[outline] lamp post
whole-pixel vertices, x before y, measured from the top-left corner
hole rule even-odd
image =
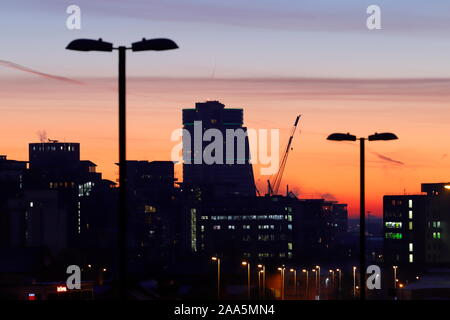
[[[211,258],[212,261],[216,261],[217,263],[217,298],[219,301],[220,297],[220,258],[219,258],[215,256]]]
[[[394,274],[394,289],[398,288],[397,287],[397,281],[398,283],[397,276],[397,272],[398,266],[393,266]]]
[[[316,268],[318,271],[317,276],[318,274],[318,296],[320,299],[321,284],[321,280],[320,278],[321,274],[321,270],[320,266],[317,265]]]
[[[265,265],[259,264],[256,266],[259,268],[262,275],[262,294],[263,298],[265,298],[265,294],[266,278]]]
[[[360,283],[361,281],[360,299],[365,301],[365,290],[366,286],[365,281],[366,266],[365,255],[365,141],[379,141],[394,140],[399,138],[395,134],[386,132],[387,133],[375,133],[367,138],[363,137],[358,138],[354,135],[341,133],[334,133],[328,136],[326,140],[339,141],[353,141],[360,140]]]
[[[296,270],[291,268],[290,271],[291,272],[294,274],[294,294],[296,297],[297,293],[297,272]]]
[[[330,273],[332,274],[332,288],[334,289],[336,287],[335,282],[335,275],[334,270],[330,269],[329,272]]]
[[[355,298],[356,294],[356,268],[357,267],[353,266],[353,295]]]
[[[303,269],[302,272],[306,274],[306,294],[305,296],[307,300],[308,298],[309,282],[309,271],[307,269]]]
[[[92,51],[111,52],[118,49],[119,63],[118,74],[118,94],[119,106],[118,110],[119,116],[119,207],[119,230],[118,234],[119,250],[119,294],[121,299],[126,299],[127,273],[127,214],[126,191],[126,63],[125,65],[126,50],[139,51],[161,51],[175,49],[179,48],[173,40],[162,38],[150,39],[148,40],[144,38],[140,41],[132,43],[131,47],[120,46],[114,48],[112,43],[104,42],[101,38],[97,40],[89,39],[80,39],[74,40],[67,45],[66,49],[78,51]]]
[[[284,300],[285,292],[284,293],[285,289],[284,279],[285,277],[285,268],[283,265],[282,267],[278,267],[278,271],[280,271],[281,279],[281,299]]]
[[[250,277],[250,263],[246,261],[243,261],[242,264],[243,266],[247,266],[247,296],[249,300],[250,298],[250,284],[251,286]]]
[[[341,269],[337,268],[339,269],[335,269],[337,270],[335,271],[339,273],[339,281],[338,290],[341,291],[341,279],[342,273]]]

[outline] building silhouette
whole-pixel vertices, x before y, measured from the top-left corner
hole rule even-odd
[[[450,264],[450,183],[423,183],[421,189],[424,194],[414,195],[394,195],[384,196],[383,201],[384,250],[385,262],[391,265],[399,265],[408,266],[408,269],[413,270]]]
[[[247,196],[255,195],[256,191],[252,167],[250,163],[250,152],[247,129],[243,124],[243,109],[225,108],[225,105],[217,101],[207,101],[194,104],[196,108],[183,109],[183,183],[187,185],[205,188],[214,196],[228,196],[232,195]],[[208,164],[204,154],[211,148],[211,143],[216,143],[220,151],[216,149],[211,152],[217,162]],[[213,141],[204,141],[203,136],[208,129],[220,134],[221,138],[209,138]]]

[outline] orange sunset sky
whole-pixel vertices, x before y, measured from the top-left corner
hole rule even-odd
[[[359,208],[359,149],[357,143],[326,141],[328,134],[335,132],[349,132],[358,136],[367,136],[376,132],[390,131],[398,135],[400,140],[371,142],[366,145],[366,209],[376,215],[382,214],[382,195],[389,194],[418,193],[422,182],[449,182],[450,175],[450,1],[380,0],[382,30],[370,30],[366,27],[367,9],[373,0],[267,0],[261,1],[159,0],[137,1],[77,0],[81,13],[81,30],[71,30],[66,27],[66,8],[73,2],[50,0],[3,0],[0,15],[2,46],[0,58],[0,154],[6,154],[9,159],[28,160],[28,143],[39,141],[38,132],[45,130],[49,139],[81,143],[81,157],[95,162],[106,179],[116,180],[117,169],[117,53],[79,52],[64,50],[67,44],[75,38],[102,38],[117,45],[128,45],[145,37],[166,37],[175,40],[180,49],[164,52],[130,52],[127,57],[128,160],[170,160],[171,150],[176,143],[170,140],[172,131],[181,127],[182,108],[193,108],[196,101],[219,100],[228,107],[243,108],[245,126],[257,129],[281,129],[280,149],[284,148],[296,115],[302,116],[282,182],[302,198],[323,198],[348,203],[350,215],[357,215]],[[255,166],[255,178],[260,192],[265,193],[267,176],[261,176]],[[181,167],[176,165],[177,177],[181,179]]]
[[[302,197],[311,198],[323,197],[348,203],[351,215],[356,215],[358,208],[359,149],[357,143],[326,141],[327,134],[334,132],[350,132],[359,136],[385,131],[395,132],[401,138],[397,141],[367,143],[367,210],[375,214],[382,213],[382,195],[387,194],[420,192],[420,182],[440,182],[449,180],[450,165],[448,137],[450,116],[449,105],[450,92],[448,88],[450,80],[367,80],[321,79],[188,79],[130,78],[128,85],[128,159],[170,160],[170,151],[177,144],[169,139],[172,131],[181,126],[181,109],[194,106],[194,102],[216,99],[231,107],[244,107],[244,121],[248,128],[281,129],[281,149],[285,145],[289,131],[297,114],[303,114],[282,182]],[[81,143],[81,156],[98,164],[98,169],[107,179],[115,179],[117,172],[114,163],[117,159],[117,102],[115,79],[78,79],[81,84],[30,77],[21,77],[3,84],[1,130],[1,153],[12,159],[27,160],[27,143],[39,141],[38,131],[45,130],[49,138]],[[260,192],[265,192],[267,176],[260,176],[259,167],[254,167],[255,177]],[[177,165],[177,176],[181,179],[181,167]]]

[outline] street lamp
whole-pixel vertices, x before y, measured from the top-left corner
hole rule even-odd
[[[398,266],[393,266],[394,274],[394,289],[396,289],[398,280],[397,277],[397,272]]]
[[[260,271],[262,275],[262,292],[263,298],[265,298],[265,294],[266,278],[265,265],[259,264],[256,266],[260,269],[261,269]]]
[[[353,295],[355,298],[356,294],[356,268],[357,267],[353,266]]]
[[[340,273],[339,274],[339,283],[338,290],[341,291],[341,284],[342,270],[338,268],[337,270],[336,268],[336,272]]]
[[[321,274],[321,270],[320,265],[319,267],[317,264],[316,269],[318,269],[318,274],[317,272],[318,278],[318,297],[320,297],[321,282],[320,278]]]
[[[362,137],[358,138],[354,135],[341,133],[334,133],[328,136],[326,140],[339,141],[353,141],[360,140],[360,279],[362,288],[360,292],[360,299],[365,301],[365,274],[366,270],[365,251],[365,140],[372,141],[381,141],[394,140],[399,138],[395,134],[387,132],[383,133],[376,133],[371,135],[367,138]]]
[[[243,266],[247,266],[247,294],[249,300],[250,298],[250,283],[251,285],[250,278],[250,263],[246,261],[242,261],[242,264]]]
[[[297,272],[296,270],[291,268],[290,271],[291,272],[294,274],[294,294],[296,297],[297,293]]]
[[[330,269],[329,272],[330,273],[332,274],[332,288],[335,288],[336,287],[335,282],[335,275],[334,270]]]
[[[309,282],[309,271],[307,269],[303,269],[302,272],[306,274],[306,299],[308,299]]]
[[[278,271],[280,271],[281,279],[281,299],[284,300],[285,292],[285,286],[284,282],[285,276],[285,268],[283,265],[282,267],[278,267]]]
[[[220,258],[219,258],[215,256],[214,255],[211,259],[212,261],[216,261],[217,263],[217,298],[219,301],[220,297]]]
[[[317,297],[318,287],[318,273],[316,269],[312,269],[312,273],[313,271],[315,275],[315,283],[316,295]]]
[[[114,48],[112,43],[104,42],[101,38],[97,40],[89,39],[78,39],[74,40],[67,45],[66,49],[77,51],[92,51],[111,52],[118,49],[119,58],[118,79],[118,89],[119,106],[118,110],[119,116],[119,221],[119,234],[118,238],[119,242],[119,294],[122,299],[126,299],[127,265],[127,214],[126,191],[126,71],[125,64],[126,50],[139,51],[159,51],[177,49],[178,47],[176,43],[170,39],[160,38],[147,40],[144,38],[140,41],[132,43],[131,47],[120,46]]]

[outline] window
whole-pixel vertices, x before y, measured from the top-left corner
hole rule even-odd
[[[413,243],[409,243],[409,251],[412,252],[413,252]]]
[[[293,245],[290,241],[288,244],[288,250],[292,250]]]
[[[250,225],[243,225],[243,229],[247,229],[246,230],[250,229]]]
[[[410,199],[408,201],[408,207],[411,208],[413,207],[413,201],[414,200]]]
[[[214,225],[213,228],[213,230],[221,230],[221,226],[219,225]]]
[[[156,208],[154,206],[146,205],[144,207],[144,212],[147,213],[154,213],[156,212]]]
[[[235,225],[228,225],[228,229],[231,230],[235,230]]]
[[[385,226],[386,228],[401,229],[402,227],[402,222],[385,222]]]
[[[412,210],[409,210],[409,219],[413,219],[413,214]]]
[[[385,233],[385,238],[387,239],[391,239],[395,240],[402,239],[402,233],[397,233],[387,232],[389,233]]]
[[[408,225],[409,225],[409,230],[413,230],[413,222],[410,221]]]
[[[413,263],[414,260],[413,255],[414,254],[409,254],[409,263]]]

